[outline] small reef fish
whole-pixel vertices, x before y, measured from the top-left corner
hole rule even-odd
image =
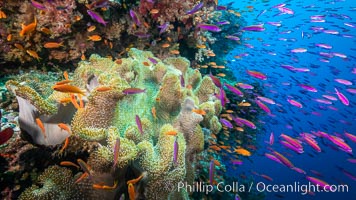
[[[142,174],[142,175],[135,179],[134,179],[127,181],[128,188],[129,198],[131,200],[135,200],[135,196],[136,197],[134,184],[135,184],[141,180],[144,176],[144,174]]]
[[[153,58],[149,57],[148,59],[154,64],[155,64],[159,63]]]
[[[255,100],[256,104],[263,110],[267,113],[270,114],[271,114],[271,110],[269,109],[267,105],[263,104],[261,101],[257,100]]]
[[[34,18],[34,22],[26,26],[23,23],[22,25],[22,29],[19,34],[20,36],[21,37],[22,37],[27,34],[32,32],[36,29],[37,25],[37,20],[38,19]]]
[[[209,166],[209,181],[210,185],[213,185],[214,179],[215,165],[214,160],[211,160]]]
[[[63,123],[59,123],[58,126],[60,128],[63,130],[67,131],[70,135],[71,133],[71,131],[69,126]]]
[[[107,6],[108,2],[108,0],[97,0],[88,5],[85,6],[90,10],[97,8],[102,8]]]
[[[317,92],[317,89],[312,86],[303,84],[299,84],[300,87],[308,91],[313,92]]]
[[[263,24],[259,24],[261,25],[256,25],[246,26],[241,29],[244,31],[248,31],[261,32],[265,30],[265,27],[264,29]]]
[[[69,76],[67,71],[65,71],[64,70],[63,75],[65,79],[65,80],[69,80]]]
[[[71,93],[80,94],[84,96],[85,94],[86,93],[79,88],[75,86],[69,85],[55,85],[51,87],[53,88],[51,89],[53,89],[60,92],[67,93]]]
[[[168,131],[164,134],[167,135],[176,136],[178,132],[175,130],[171,130],[169,131]]]
[[[192,112],[202,115],[206,115],[206,112],[202,109],[193,109]]]
[[[330,189],[330,185],[324,181],[314,177],[308,176],[306,176],[306,179],[317,186],[319,186],[321,188],[329,190]]]
[[[58,48],[62,46],[63,46],[63,42],[58,43],[56,42],[48,42],[44,44],[44,47],[47,48]]]
[[[209,24],[199,24],[198,23],[197,28],[199,28],[203,30],[214,32],[220,32],[221,30],[217,25]]]
[[[92,36],[88,36],[88,40],[95,41],[101,41],[102,40],[101,36],[97,35],[90,35]]]
[[[237,83],[237,86],[243,89],[254,89],[254,86],[248,84],[242,83]]]
[[[176,165],[178,160],[178,155],[179,147],[177,139],[177,137],[176,137],[174,142],[173,155],[173,164]]]
[[[137,115],[135,116],[136,124],[141,135],[145,134],[144,133],[142,127],[142,123],[140,117]]]
[[[307,49],[303,48],[295,48],[297,49],[292,49],[291,52],[294,53],[302,53],[307,52]]]
[[[0,9],[0,19],[6,19],[7,18],[6,14],[2,11]]]
[[[136,11],[130,10],[129,13],[132,19],[137,26],[140,26],[141,24],[140,20],[138,18],[136,13],[134,12]]]
[[[80,105],[78,103],[75,95],[73,94],[71,94],[71,102],[76,109],[80,109]]]
[[[32,0],[31,0],[31,4],[36,8],[40,10],[46,10],[46,8],[42,3]]]
[[[146,89],[134,88],[126,88],[128,89],[124,89],[122,92],[127,95],[128,94],[137,94],[146,92]]]
[[[112,88],[108,86],[99,86],[101,87],[97,87],[95,90],[99,92],[104,92],[112,90]]]
[[[238,148],[234,150],[237,154],[244,156],[251,156],[251,152],[250,152],[247,150],[243,148]]]
[[[186,14],[189,14],[187,15],[192,14],[193,14],[199,11],[204,5],[204,3],[202,2],[198,4],[193,7],[192,9],[187,11]]]
[[[335,88],[334,87],[336,94],[341,102],[345,105],[348,106],[349,105],[349,101],[345,95],[340,92]]]
[[[88,15],[94,20],[98,22],[99,23],[103,24],[105,27],[108,22],[104,20],[100,14],[96,12],[91,10],[87,10]]]
[[[77,159],[77,162],[83,171],[89,175],[91,174],[90,170],[92,169],[81,159]]]
[[[113,168],[116,166],[118,161],[120,148],[120,138],[117,138],[115,142],[114,151],[114,157]]]
[[[37,118],[35,119],[37,124],[41,130],[41,131],[44,136],[45,139],[47,137],[45,132],[45,128],[42,122],[39,118]]]
[[[68,136],[65,140],[65,142],[63,146],[59,152],[59,154],[62,154],[64,150],[68,147],[69,143],[69,138]]]
[[[287,99],[288,102],[292,105],[299,108],[302,108],[304,106],[302,104],[296,101],[291,99]]]
[[[272,152],[273,154],[281,163],[290,168],[293,168],[294,166],[286,157],[279,153],[275,151]]]
[[[67,84],[73,81],[69,80],[64,80],[62,81],[56,82],[55,85],[60,85]]]
[[[222,86],[222,85],[219,78],[216,77],[211,74],[209,75],[216,87],[221,88]]]
[[[63,161],[59,164],[62,166],[72,166],[77,168],[78,169],[81,167],[72,162],[68,161]]]
[[[251,76],[262,80],[266,80],[267,78],[267,76],[260,72],[256,71],[246,70],[247,74]]]
[[[224,83],[225,88],[226,87],[232,92],[237,95],[241,97],[243,97],[243,93],[237,88],[233,86],[226,83]]]
[[[168,30],[170,23],[168,22],[165,23],[157,27],[160,28],[160,32],[159,33],[160,35]]]
[[[30,55],[32,57],[38,60],[39,61],[41,59],[37,53],[38,52],[36,52],[32,50],[26,50],[26,53]]]
[[[221,117],[220,121],[222,124],[229,128],[233,128],[233,124],[232,126],[231,122],[229,122],[229,121],[222,118]]]
[[[93,188],[96,189],[110,190],[114,190],[116,187],[117,189],[118,183],[117,179],[115,182],[114,180],[114,185],[112,186],[103,185],[99,184],[93,184]]]
[[[155,120],[157,119],[156,108],[154,107],[152,107],[151,111],[153,116]]]
[[[247,126],[253,129],[256,129],[257,128],[254,123],[251,122],[251,121],[241,118],[237,117],[232,119],[238,124],[246,125]]]

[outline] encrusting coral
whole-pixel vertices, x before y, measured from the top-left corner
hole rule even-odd
[[[74,179],[72,176],[72,172],[68,169],[55,165],[46,169],[38,178],[37,183],[28,188],[20,195],[19,200],[36,200],[40,199],[43,200],[64,199],[62,200],[71,199],[82,199],[83,195],[76,184]]]
[[[82,61],[72,76],[68,86],[75,86],[81,89],[83,95],[76,95],[80,101],[81,107],[71,105],[78,103],[76,97],[64,105],[60,100],[72,96],[62,91],[55,91],[47,98],[42,97],[28,85],[22,85],[14,81],[9,81],[7,85],[23,103],[20,103],[20,119],[25,106],[29,106],[38,115],[27,115],[27,121],[31,122],[31,127],[21,127],[30,133],[35,143],[46,145],[61,144],[65,138],[49,143],[35,139],[43,135],[35,122],[36,117],[44,118],[46,133],[56,132],[58,123],[64,123],[60,120],[53,122],[45,119],[66,119],[65,123],[71,126],[71,135],[86,141],[98,142],[98,147],[90,153],[88,162],[90,177],[77,185],[83,190],[94,189],[88,185],[103,183],[113,188],[109,191],[96,189],[86,194],[93,198],[99,194],[104,193],[103,198],[111,199],[119,197],[124,194],[147,199],[165,199],[171,196],[187,196],[186,191],[177,191],[177,184],[181,181],[193,181],[197,154],[204,150],[204,133],[202,128],[212,128],[216,131],[222,129],[217,117],[221,111],[220,101],[214,96],[219,90],[208,76],[203,78],[199,72],[190,68],[190,62],[183,57],[168,58],[163,61],[157,58],[151,53],[132,48],[128,53],[129,58],[122,58],[120,63],[93,54],[88,61]],[[129,180],[133,180],[142,175],[134,184],[126,184]],[[67,116],[62,111],[75,110]],[[198,108],[205,110],[206,114],[197,112]],[[133,187],[134,191],[128,191],[128,187]],[[69,122],[64,116],[71,119]]]

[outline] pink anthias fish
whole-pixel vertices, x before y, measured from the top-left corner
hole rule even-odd
[[[267,107],[269,106],[267,106],[260,101],[259,100],[255,100],[256,104],[264,111],[269,114],[271,114],[271,110]]]
[[[329,105],[333,104],[332,103],[331,101],[323,99],[315,99],[315,101],[321,103]]]
[[[281,144],[287,148],[294,151],[295,152],[299,154],[303,153],[304,152],[302,148],[298,148],[286,141],[280,141]]]
[[[142,123],[140,118],[137,114],[136,117],[135,116],[137,126],[140,133],[142,136],[144,133],[142,127]]]
[[[246,70],[247,74],[251,76],[262,80],[266,80],[267,78],[267,76],[260,72],[256,71]]]
[[[328,49],[332,49],[332,46],[327,44],[320,43],[316,43],[318,44],[315,44],[315,46],[322,48]]]
[[[317,89],[312,86],[303,84],[299,84],[300,87],[308,91],[313,92],[317,92]]]
[[[320,152],[321,152],[321,149],[318,144],[313,138],[306,136],[303,137],[303,138],[305,142],[315,150],[315,151]]]
[[[336,94],[341,102],[345,105],[348,106],[349,105],[349,101],[346,97],[345,95],[344,95],[335,88]]]
[[[346,91],[350,92],[348,93],[356,94],[356,89],[350,88],[346,89]]]
[[[335,81],[341,84],[342,84],[349,86],[354,84],[350,81],[343,79],[334,79]]]
[[[115,144],[113,151],[114,151],[114,160],[113,167],[114,169],[118,161],[120,148],[120,138],[117,138]]]
[[[337,57],[339,57],[345,59],[347,58],[347,55],[340,53],[334,52],[331,54]]]
[[[272,131],[269,138],[269,144],[272,145],[274,144],[274,134]]]
[[[248,84],[242,83],[237,83],[237,86],[243,89],[254,89],[254,86]]]
[[[329,95],[322,95],[323,97],[329,100],[336,101],[337,101],[337,98],[333,96]]]
[[[307,52],[307,49],[303,48],[295,48],[297,49],[292,49],[291,52],[294,53],[302,53]]]
[[[296,101],[291,99],[287,99],[287,100],[290,104],[299,108],[302,108],[304,106],[302,104]]]
[[[294,167],[293,163],[286,158],[286,157],[279,153],[275,151],[272,152],[275,157],[280,160],[281,163],[290,168],[293,168]]]
[[[352,154],[352,148],[347,144],[346,144],[344,140],[336,136],[330,135],[329,135],[328,139],[336,145],[343,151],[348,152],[346,153]]]
[[[317,178],[309,176],[306,176],[306,179],[315,185],[321,187],[323,189],[329,190],[330,189],[330,185],[326,182]]]
[[[241,97],[243,97],[244,96],[242,92],[237,88],[233,86],[226,83],[223,84],[233,93]]]
[[[263,154],[268,158],[272,160],[281,164],[283,163],[275,156],[271,154],[267,153]]]
[[[344,132],[345,136],[355,143],[356,143],[356,136],[350,133],[346,132]]]
[[[298,148],[299,149],[303,149],[303,146],[299,143],[301,142],[289,136],[282,133],[280,136],[281,137],[289,143],[294,146]]]
[[[274,105],[275,104],[276,104],[274,100],[264,97],[260,96],[257,96],[258,99],[266,103]]]
[[[248,120],[241,118],[237,117],[232,119],[234,120],[236,124],[241,125],[245,125],[253,129],[256,129],[257,128],[254,123]]]
[[[294,11],[292,9],[285,7],[278,7],[278,9],[281,13],[286,14],[294,15]]]

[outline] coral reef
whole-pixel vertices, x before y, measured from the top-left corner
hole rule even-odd
[[[39,199],[43,200],[64,199],[62,200],[69,199],[79,199],[83,197],[83,195],[79,189],[79,187],[74,183],[75,181],[72,176],[72,172],[68,169],[54,165],[46,169],[38,178],[37,184],[35,184],[28,188],[20,195],[19,200],[35,200]]]
[[[57,126],[58,123],[67,123],[71,128],[71,138],[78,138],[75,143],[80,145],[80,141],[91,141],[99,143],[98,147],[89,153],[88,164],[91,178],[84,181],[78,185],[83,190],[89,190],[91,185],[101,183],[113,185],[115,181],[120,182],[113,191],[107,192],[103,190],[87,193],[92,198],[102,193],[109,199],[123,194],[127,195],[127,185],[122,184],[143,174],[144,178],[135,185],[136,197],[141,196],[147,199],[168,198],[169,195],[184,196],[184,192],[178,193],[176,186],[179,181],[193,181],[197,154],[204,150],[204,133],[201,127],[219,129],[219,121],[215,120],[221,111],[220,101],[213,96],[219,91],[208,76],[202,79],[199,72],[189,68],[190,62],[182,57],[167,58],[163,61],[157,58],[150,52],[131,48],[128,53],[129,58],[122,58],[120,64],[108,58],[102,58],[97,55],[92,55],[89,60],[80,62],[78,67],[70,77],[68,88],[76,87],[81,89],[83,96],[78,95],[70,95],[64,91],[56,91],[48,92],[51,88],[50,84],[39,87],[29,82],[20,83],[13,80],[7,82],[7,87],[13,91],[19,101],[20,113],[19,119],[21,128],[31,135],[34,143],[48,146],[62,143],[69,134]],[[40,118],[44,124],[46,136],[42,132],[41,128],[36,122],[36,118]],[[208,112],[205,116],[192,111],[202,107]],[[30,195],[35,186],[27,190],[22,196]],[[74,101],[64,103],[62,100],[74,96]],[[154,58],[157,63],[153,63],[148,66],[144,63]],[[116,141],[120,141],[120,149],[115,153]],[[204,119],[210,123],[202,123]],[[80,107],[74,105],[81,103]],[[139,116],[139,122],[135,120]]]

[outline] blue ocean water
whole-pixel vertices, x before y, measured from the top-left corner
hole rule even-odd
[[[298,154],[282,146],[279,142],[281,133],[297,138],[301,132],[321,131],[342,137],[352,149],[356,149],[356,144],[344,136],[344,131],[354,134],[356,133],[356,122],[355,95],[345,89],[356,88],[356,64],[355,49],[356,23],[355,19],[356,1],[323,1],[317,0],[299,1],[295,0],[287,1],[272,1],[240,1],[232,4],[232,8],[239,11],[248,25],[264,24],[265,31],[259,32],[244,32],[242,44],[225,57],[229,62],[228,68],[232,69],[238,81],[249,84],[257,82],[263,86],[264,96],[275,100],[277,105],[268,105],[272,112],[273,116],[265,115],[260,120],[257,139],[258,149],[256,153],[235,170],[231,169],[227,172],[238,180],[241,174],[254,177],[255,184],[261,182],[274,185],[291,184],[308,184],[306,176],[316,177],[334,185],[344,184],[348,185],[348,191],[324,192],[317,192],[313,195],[303,195],[299,192],[265,192],[267,199],[333,199],[337,198],[348,199],[355,199],[356,191],[356,164],[346,161],[354,156],[343,151],[326,139],[316,138],[323,152],[318,153],[304,142],[304,153]],[[270,152],[269,148],[282,153],[297,167],[303,169],[307,174],[301,174],[267,158],[263,155]],[[335,88],[345,95],[351,103],[347,106],[338,101],[334,101],[329,105],[317,102],[316,99],[325,99],[321,95],[331,95],[336,97]],[[248,75],[244,70],[253,70],[261,72],[267,75],[267,80],[259,80]],[[278,15],[278,8],[272,7],[285,2],[285,7],[292,9],[295,14],[288,14]],[[281,65],[290,65],[296,68],[309,68],[309,72],[293,72],[282,67]],[[301,103],[304,108],[298,108],[288,103],[287,99],[292,99]],[[333,79],[343,79],[351,81],[353,85],[348,86],[338,83]],[[316,87],[317,92],[311,92],[301,88],[300,84]],[[312,22],[311,18],[316,15],[322,15],[325,22]],[[339,33],[330,34],[326,31],[314,31],[312,27],[327,30],[334,30]],[[305,48],[308,52],[300,53],[292,53],[291,49]],[[267,144],[272,131],[275,137],[275,143],[271,145]],[[341,56],[323,57],[320,53],[330,55],[334,52],[341,53]],[[269,175],[274,181],[269,181],[254,173]],[[321,43],[331,45],[331,49],[322,48],[315,45]],[[280,26],[272,26],[267,22],[279,22]],[[354,177],[347,177],[342,169],[351,173]],[[222,6],[233,1],[219,1]],[[238,55],[242,58],[234,58]]]

